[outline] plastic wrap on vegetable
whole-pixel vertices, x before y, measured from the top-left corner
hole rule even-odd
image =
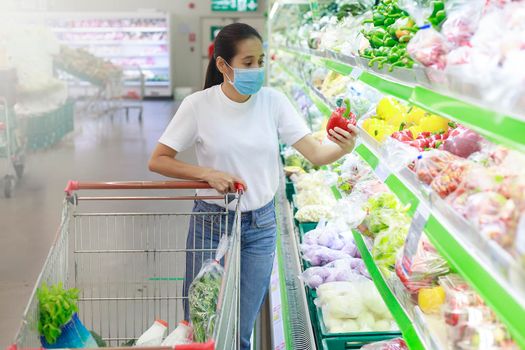
[[[362,278],[370,278],[363,260],[358,258],[349,258],[345,259],[336,260],[324,266],[316,266],[308,268],[300,275],[300,279],[308,286],[311,288],[316,289],[321,285],[328,282],[341,281],[349,281],[349,282],[358,280]]]
[[[413,295],[423,288],[431,288],[437,284],[438,277],[449,273],[449,267],[447,263],[436,250],[424,234],[419,240],[416,251],[413,251],[413,247],[405,245],[404,249],[400,251],[399,255],[396,262],[396,274],[409,292]],[[411,245],[416,242],[410,242]]]
[[[294,218],[300,222],[318,222],[322,219],[330,219],[333,215],[332,211],[330,206],[322,205],[306,205],[298,210]]]
[[[416,161],[415,166],[415,171],[420,181],[426,184],[430,184],[436,176],[442,172],[447,166],[450,163],[460,159],[460,158],[448,152],[443,151],[439,150],[431,150],[421,154]]]
[[[395,226],[409,226],[410,221],[407,215],[405,214],[409,207],[403,206],[395,196],[389,192],[384,192],[371,197],[366,204],[366,208],[369,213],[363,222],[368,231],[364,233],[374,237],[383,231]]]
[[[190,285],[188,295],[191,321],[193,326],[193,339],[197,342],[207,342],[213,335],[216,318],[216,311],[219,294],[224,273],[224,269],[221,265],[220,262],[229,249],[230,239],[228,235],[223,235],[219,243],[214,260],[208,260],[204,261],[199,272]]]
[[[394,138],[388,137],[381,146],[380,150],[384,160],[387,164],[390,169],[394,171],[399,171],[407,166],[411,163],[418,157],[419,153],[417,149],[399,141]]]
[[[397,327],[393,323],[391,315],[389,311],[374,285],[373,282],[367,279],[362,279],[352,282],[329,282],[322,285],[317,289],[317,293],[318,297],[315,301],[316,305],[322,308],[323,312],[323,321],[329,333],[338,333],[366,331],[386,331],[393,330]]]
[[[447,18],[442,25],[441,33],[442,33],[450,44],[457,47],[470,45],[470,40],[477,29],[483,6],[484,0],[449,0],[445,2],[445,6],[447,14]]]
[[[460,159],[452,162],[447,165],[433,180],[431,184],[432,189],[442,198],[445,198],[456,190],[460,184],[466,172],[472,167],[472,163],[466,160],[460,158]]]
[[[480,135],[473,131],[462,126],[458,126],[458,127],[450,131],[447,140],[445,140],[443,146],[443,150],[447,151],[453,154],[463,158],[467,158],[473,153],[477,152],[481,150],[481,146],[483,139]]]
[[[406,342],[401,338],[396,338],[394,339],[367,344],[364,346],[360,348],[363,350],[408,350],[408,348]]]
[[[304,260],[309,262],[313,266],[322,266],[332,262],[336,260],[343,259],[352,258],[351,253],[348,253],[342,250],[337,250],[328,248],[324,246],[316,245],[301,244],[300,249],[301,247],[302,256]]]
[[[446,56],[449,51],[449,47],[446,40],[430,23],[429,18],[433,13],[435,1],[398,0],[398,5],[410,14],[414,19],[417,25],[420,29],[409,42],[407,46],[407,51],[414,60],[425,66],[440,69],[444,69],[446,65]]]
[[[445,320],[448,340],[450,348],[455,348],[478,349],[482,348],[493,349],[516,349],[520,348],[514,343],[507,330],[497,319],[492,310],[486,306],[480,296],[472,290],[464,280],[458,275],[454,274],[450,274],[439,278],[439,282],[445,292],[445,304],[442,309],[443,315]],[[479,343],[480,339],[484,339],[482,344]]]
[[[402,224],[394,224],[383,230],[375,237],[372,252],[373,257],[376,264],[387,277],[395,270],[396,258],[400,249],[403,247],[410,225],[401,223]]]
[[[354,229],[358,227],[363,221],[366,216],[366,212],[363,208],[363,204],[367,199],[369,197],[365,197],[359,193],[354,191],[350,196],[340,199],[337,203],[333,208],[335,215],[336,219],[345,223],[348,230]]]
[[[452,202],[452,207],[474,225],[474,226],[481,235],[496,242],[504,248],[510,249],[514,241],[516,227],[518,222],[519,212],[517,207],[514,201],[497,192],[491,191],[486,191],[482,192],[470,193],[467,192],[455,198]]]
[[[385,192],[389,192],[388,187],[380,180],[375,179],[373,180],[365,181],[357,183],[354,187],[351,196],[354,197],[354,196],[363,198],[362,202],[367,201],[371,197],[376,194]]]
[[[371,180],[375,178],[372,170],[369,165],[364,162],[357,156],[353,154],[349,154],[339,168],[339,170],[341,173],[338,180],[338,186],[340,190],[346,193],[350,193],[355,185],[359,182]]]
[[[345,222],[337,221],[326,222],[325,220],[321,220],[315,229],[306,233],[303,238],[303,244],[308,245],[320,245],[331,249],[344,251],[354,257],[356,256],[355,252],[357,251],[351,231],[348,231]]]

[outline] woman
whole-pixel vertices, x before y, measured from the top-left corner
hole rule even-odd
[[[208,66],[204,90],[193,94],[184,100],[164,133],[161,137],[149,163],[150,170],[169,177],[191,180],[200,180],[208,182],[214,190],[200,191],[201,195],[233,192],[235,182],[242,183],[246,189],[241,201],[241,314],[240,327],[241,349],[249,349],[251,332],[257,315],[269,286],[276,241],[276,220],[273,200],[279,184],[279,156],[278,139],[293,147],[312,163],[319,166],[334,162],[354,149],[357,132],[356,128],[349,124],[350,133],[337,127],[328,137],[334,143],[322,145],[312,136],[301,116],[295,110],[285,95],[271,88],[262,87],[264,78],[264,55],[261,35],[253,28],[243,23],[235,23],[222,28],[215,40],[214,54]],[[219,238],[217,234],[212,238],[198,234],[204,230],[200,222],[191,223],[187,241],[187,249],[211,244],[216,248]],[[191,282],[201,266],[203,257],[196,257],[188,253],[186,259],[186,281]],[[198,165],[187,164],[177,159],[178,153],[187,149],[195,143]],[[193,212],[216,212],[221,210],[220,203],[196,201]],[[211,229],[220,227],[209,223],[201,223]],[[185,311],[188,318],[187,305]]]

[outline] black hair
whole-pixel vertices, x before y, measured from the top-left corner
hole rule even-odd
[[[244,39],[257,38],[262,41],[261,35],[252,27],[243,23],[233,23],[222,28],[214,40],[214,52],[209,62],[206,75],[204,89],[206,89],[223,83],[223,75],[218,69],[216,63],[216,59],[220,56],[230,64],[232,59],[236,54],[237,50],[237,44]]]

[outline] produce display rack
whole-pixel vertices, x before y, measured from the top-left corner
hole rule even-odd
[[[170,47],[170,32],[171,22],[169,13],[144,11],[142,12],[82,13],[73,13],[61,12],[47,13],[44,20],[56,36],[60,44],[77,48],[82,48],[99,57],[112,62],[123,69],[124,77],[121,84],[125,94],[131,91],[140,94],[140,77],[135,77],[138,67],[147,74],[144,83],[144,97],[168,97],[172,95],[172,84],[171,79],[172,73]],[[163,38],[159,40],[154,37],[146,39],[130,39],[125,36],[150,35],[155,33]],[[141,21],[156,21],[163,26],[140,26]],[[126,26],[108,25],[116,22],[135,24]],[[83,87],[75,81],[70,81],[71,88]],[[78,35],[92,35],[94,38],[79,39]],[[149,53],[145,51],[146,48],[150,49]],[[114,33],[116,37],[111,37]],[[156,46],[158,50],[153,50]]]
[[[454,270],[458,271],[480,295],[507,326],[513,337],[520,346],[525,346],[525,291],[523,278],[525,274],[517,262],[504,250],[490,241],[481,239],[472,226],[454,212],[436,195],[419,183],[415,176],[408,168],[399,170],[395,169],[386,162],[385,152],[371,136],[361,129],[360,138],[355,150],[365,162],[369,164],[377,175],[405,205],[410,204],[409,214],[415,220],[421,220],[425,232],[440,254],[445,257]],[[356,242],[375,283],[401,329],[404,337],[411,349],[440,349],[439,340],[435,339],[424,324],[425,320],[420,313],[408,312],[378,269],[361,234],[354,232]],[[287,67],[279,65],[295,83],[300,86],[324,115],[328,118],[334,107],[321,92],[295,74]],[[483,127],[483,122],[478,120],[478,128]],[[464,123],[462,118],[451,118]],[[383,87],[382,92],[391,91]],[[525,127],[524,121],[520,126]],[[394,97],[401,97],[394,93]],[[462,116],[457,112],[453,114]],[[517,118],[512,120],[520,122]],[[411,102],[409,98],[404,99]],[[336,65],[326,65],[332,67]]]
[[[368,67],[368,60],[357,57],[350,57],[329,51],[320,51],[289,47],[277,47],[279,51],[295,55],[299,58],[319,64],[342,75],[348,75],[382,92],[418,106],[430,112],[455,120],[465,125],[491,140],[495,142],[525,152],[525,111],[519,110],[517,115],[503,115],[499,112],[488,107],[482,101],[463,96],[457,97],[458,93],[451,91],[446,92],[433,90],[429,85],[424,83],[425,72],[417,66],[413,70],[403,69],[396,69],[392,72]]]

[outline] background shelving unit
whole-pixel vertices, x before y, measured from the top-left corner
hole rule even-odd
[[[58,39],[60,44],[83,49],[98,57],[105,59],[122,68],[124,76],[123,85],[124,95],[129,94],[130,90],[140,95],[140,71],[144,76],[144,97],[168,97],[172,95],[172,72],[170,48],[170,14],[158,12],[144,12],[122,13],[109,13],[51,13],[46,15],[46,23]],[[79,86],[78,81],[72,80],[70,84],[72,88]]]

